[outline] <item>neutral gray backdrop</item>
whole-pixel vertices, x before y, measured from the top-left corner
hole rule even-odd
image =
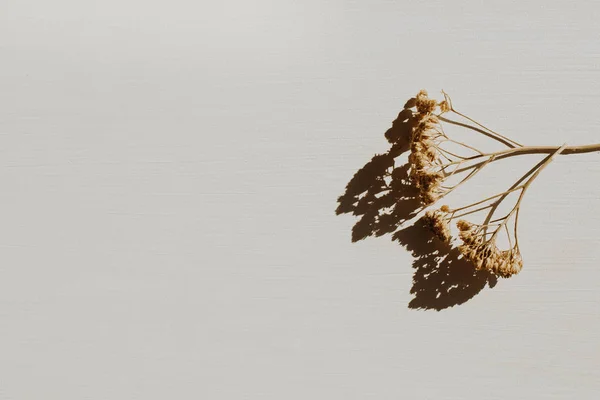
[[[526,144],[600,143],[600,3],[545,1],[273,1],[2,0],[0,16],[0,260],[0,399],[435,399],[594,399],[600,390],[600,295],[597,288],[600,277],[600,153],[558,158],[532,186],[523,205],[520,228],[525,268],[520,275],[483,290],[467,303],[440,311],[409,309],[413,257],[387,236],[351,244],[350,233],[355,218],[335,215],[336,200],[349,179],[373,154],[389,148],[383,136],[407,98],[423,87],[436,96],[445,89],[460,109]]]

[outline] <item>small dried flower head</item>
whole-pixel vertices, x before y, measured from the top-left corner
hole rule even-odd
[[[450,105],[449,105],[448,101],[444,100],[438,104],[441,112],[444,113],[451,111]]]
[[[457,222],[457,226],[460,231],[469,231],[473,229],[474,226],[475,225],[463,219],[462,219]]]
[[[423,142],[431,140],[439,135],[439,121],[437,117],[433,115],[429,115],[422,118],[413,130],[411,137],[411,142]]]
[[[412,175],[416,186],[419,189],[421,202],[425,205],[429,205],[438,200],[442,193],[440,189],[444,176],[439,172],[431,172],[424,170],[417,171]]]
[[[507,278],[511,276],[520,272],[523,266],[521,254],[513,249],[503,252],[503,258],[505,262],[497,268],[496,273],[500,276]]]
[[[451,238],[451,233],[449,225],[449,218],[447,218],[448,214],[449,208],[448,206],[442,206],[439,210],[427,211],[422,218],[424,224],[441,240],[445,242],[450,242]]]
[[[434,188],[436,188],[440,184],[444,177],[441,172],[426,172],[424,171],[416,176],[416,183],[417,187],[421,189],[425,192],[432,192]]]
[[[428,94],[425,90],[421,90],[416,97],[416,102],[415,102],[418,113],[423,115],[428,114],[433,112],[437,106],[437,100],[428,98]]]

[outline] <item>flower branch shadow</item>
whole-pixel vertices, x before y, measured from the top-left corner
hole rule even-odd
[[[438,239],[432,231],[421,220],[417,220],[414,224],[394,233],[393,239],[410,251],[414,258],[413,265],[413,283],[410,292],[413,296],[407,307],[415,309],[429,309],[440,310],[462,304],[474,297],[487,285],[492,288],[497,284],[497,276],[486,270],[476,270],[472,263],[460,257],[459,251]]]
[[[396,166],[396,159],[409,150],[410,134],[417,122],[411,109],[414,105],[415,99],[410,99],[385,135],[391,146],[387,152],[374,155],[370,161],[357,171],[346,186],[344,194],[338,198],[337,214],[351,214],[359,219],[352,228],[352,241],[356,242],[371,236],[381,236],[392,233],[392,239],[409,251],[414,258],[412,265],[414,270],[412,287],[410,292],[413,296],[407,307],[414,309],[427,309],[440,310],[464,303],[479,293],[485,286],[494,287],[497,281],[496,275],[484,270],[476,270],[473,264],[459,257],[461,252],[438,239],[428,227],[419,219],[412,225],[402,228],[403,224],[416,216],[422,209],[419,192],[409,178],[410,163]]]

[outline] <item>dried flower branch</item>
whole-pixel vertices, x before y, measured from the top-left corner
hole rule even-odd
[[[452,209],[447,204],[433,210],[427,210],[422,217],[422,222],[443,242],[452,243],[451,225],[455,224],[458,230],[459,250],[463,258],[473,263],[476,269],[488,271],[500,277],[509,277],[519,272],[523,265],[517,230],[519,213],[523,197],[532,183],[557,155],[579,154],[600,151],[600,144],[581,146],[525,146],[488,128],[455,109],[449,96],[443,91],[444,99],[439,102],[428,97],[427,91],[422,90],[406,106],[402,114],[409,127],[407,145],[410,152],[408,159],[408,179],[417,190],[422,212],[469,181],[491,163],[515,156],[535,154],[548,154],[545,158],[533,167],[506,190],[479,201]],[[487,152],[452,138],[444,131],[444,123],[471,130],[502,145],[503,149],[493,152]],[[498,218],[501,205],[505,206],[509,199],[516,199],[510,210]],[[502,234],[509,244],[501,246],[498,239]],[[401,138],[385,133],[388,140],[393,141]],[[485,215],[479,222],[472,221],[474,216]],[[407,108],[415,108],[411,115],[406,115]],[[383,183],[382,191],[393,188]],[[391,157],[389,167],[393,168],[393,162]]]

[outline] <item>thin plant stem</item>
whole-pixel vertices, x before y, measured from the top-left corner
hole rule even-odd
[[[507,195],[512,192],[521,188],[520,186],[517,186],[506,191],[489,197],[480,201],[471,204],[467,206],[461,207],[453,210],[454,212],[459,211],[481,204],[485,202],[504,195]]]
[[[520,194],[515,205],[504,220],[502,221],[501,225],[506,225],[511,216],[517,212],[520,207],[521,202],[527,190],[531,184],[537,177],[546,166],[554,159],[556,155],[560,154],[566,147],[566,142],[554,153],[547,157],[543,162],[535,171],[527,181],[522,185],[522,189]],[[517,227],[518,223],[517,216],[515,214],[515,242],[518,247]],[[501,228],[498,228],[494,233],[490,239],[491,241],[495,237]]]
[[[491,204],[472,210],[468,211],[458,215],[454,215],[454,213],[452,214],[452,218],[460,218],[470,214],[477,213],[475,212],[481,211],[492,206]]]
[[[531,184],[546,166],[559,154],[564,151],[567,147],[565,143],[554,153],[548,157],[544,164],[540,166],[527,182],[523,185],[523,189],[521,193],[517,202],[517,207],[516,211],[514,228],[515,234],[515,241],[518,249],[518,238],[517,234],[518,218],[518,213],[522,199],[525,193]]]
[[[484,153],[480,151],[480,150],[474,147],[458,141],[451,139],[448,138],[445,140],[462,146],[463,146],[480,154],[481,155],[485,154]]]
[[[438,119],[445,122],[473,130],[482,134],[503,144],[508,147],[513,148],[518,147],[512,144],[510,140],[499,137],[493,134],[479,128],[457,121],[452,120],[442,116],[438,115]]]
[[[447,93],[442,90],[443,95],[449,106],[451,111],[460,116],[466,119],[484,129],[494,135],[495,135],[494,139],[498,140],[509,147],[514,147],[516,146],[521,147],[522,145],[517,142],[498,133],[488,128],[482,124],[471,118],[459,112],[454,108],[450,97]],[[477,128],[466,125],[468,126],[464,126],[480,131]],[[479,131],[482,133],[487,135],[487,133]]]
[[[480,171],[489,163],[493,161],[494,157],[495,156],[492,156],[484,163],[479,167],[470,172],[470,173],[451,189],[446,192],[442,197],[448,195],[466,182],[474,176]],[[453,175],[455,171],[454,170]]]
[[[534,154],[554,154],[561,146],[525,146],[523,147],[509,149],[491,153],[485,153],[481,155],[477,155],[463,160],[453,162],[452,164],[459,164],[465,161],[472,161],[484,157],[495,156],[494,162],[512,156]],[[559,155],[566,155],[581,154],[600,151],[600,143],[594,144],[579,146],[565,146]],[[475,164],[471,165],[467,167],[461,168],[456,171],[458,173],[466,171],[488,163],[488,160]]]

